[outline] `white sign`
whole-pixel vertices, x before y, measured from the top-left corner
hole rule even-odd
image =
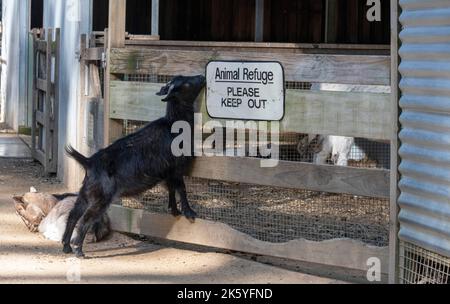
[[[283,68],[279,62],[250,62],[212,61],[208,63],[206,70],[207,86],[206,105],[209,116],[216,118],[277,121],[281,120],[284,115],[284,103],[285,99],[284,80],[284,73]]]

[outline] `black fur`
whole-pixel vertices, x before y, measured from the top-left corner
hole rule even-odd
[[[70,213],[63,239],[63,251],[67,253],[72,252],[70,241],[75,225],[79,222],[77,237],[73,243],[76,255],[80,257],[84,256],[82,247],[86,233],[91,226],[99,222],[113,200],[123,196],[132,196],[143,192],[162,182],[166,184],[169,194],[169,207],[174,217],[183,214],[187,219],[195,220],[196,214],[190,207],[187,198],[183,176],[192,160],[192,156],[184,156],[176,157],[172,154],[171,145],[176,134],[171,133],[172,124],[177,121],[187,121],[193,131],[194,111],[194,102],[205,83],[205,78],[201,76],[186,77],[178,76],[161,89],[158,95],[168,95],[162,100],[167,102],[166,115],[161,118],[150,123],[140,130],[136,132],[118,140],[106,148],[99,151],[89,158],[85,157],[70,146],[66,148],[67,153],[83,166],[87,172],[74,209]],[[181,206],[181,212],[178,210],[175,195],[177,191],[180,196]]]

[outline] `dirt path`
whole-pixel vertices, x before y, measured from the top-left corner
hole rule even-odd
[[[29,159],[0,159],[0,283],[71,283],[72,281],[84,283],[338,283],[338,281],[304,274],[258,263],[230,255],[212,252],[200,252],[152,244],[135,240],[116,232],[109,240],[99,244],[86,244],[85,251],[90,259],[78,260],[61,253],[61,246],[57,243],[46,240],[38,234],[30,233],[14,211],[11,198],[12,194],[21,194],[28,191],[31,185],[40,191],[55,192],[64,192],[63,186],[54,178],[42,178],[41,167]]]

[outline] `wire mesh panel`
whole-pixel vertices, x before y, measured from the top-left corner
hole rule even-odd
[[[320,241],[341,238],[348,238],[360,241],[375,246],[388,246],[388,238],[389,204],[387,200],[349,195],[336,194],[294,189],[276,188],[250,184],[234,183],[190,177],[185,177],[190,204],[198,214],[199,218],[224,223],[259,240],[275,243],[279,243],[297,239],[305,239],[313,241]],[[138,197],[123,199],[123,206],[131,208],[144,209],[152,212],[167,213],[168,207],[168,195],[163,186],[159,186]]]
[[[410,243],[406,242],[400,242],[400,283],[407,284],[450,284],[450,258],[437,254]]]

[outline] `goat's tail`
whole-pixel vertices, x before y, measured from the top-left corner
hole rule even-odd
[[[90,159],[84,156],[76,150],[70,145],[69,145],[65,147],[65,150],[67,154],[78,162],[83,168],[88,169],[90,166]]]

